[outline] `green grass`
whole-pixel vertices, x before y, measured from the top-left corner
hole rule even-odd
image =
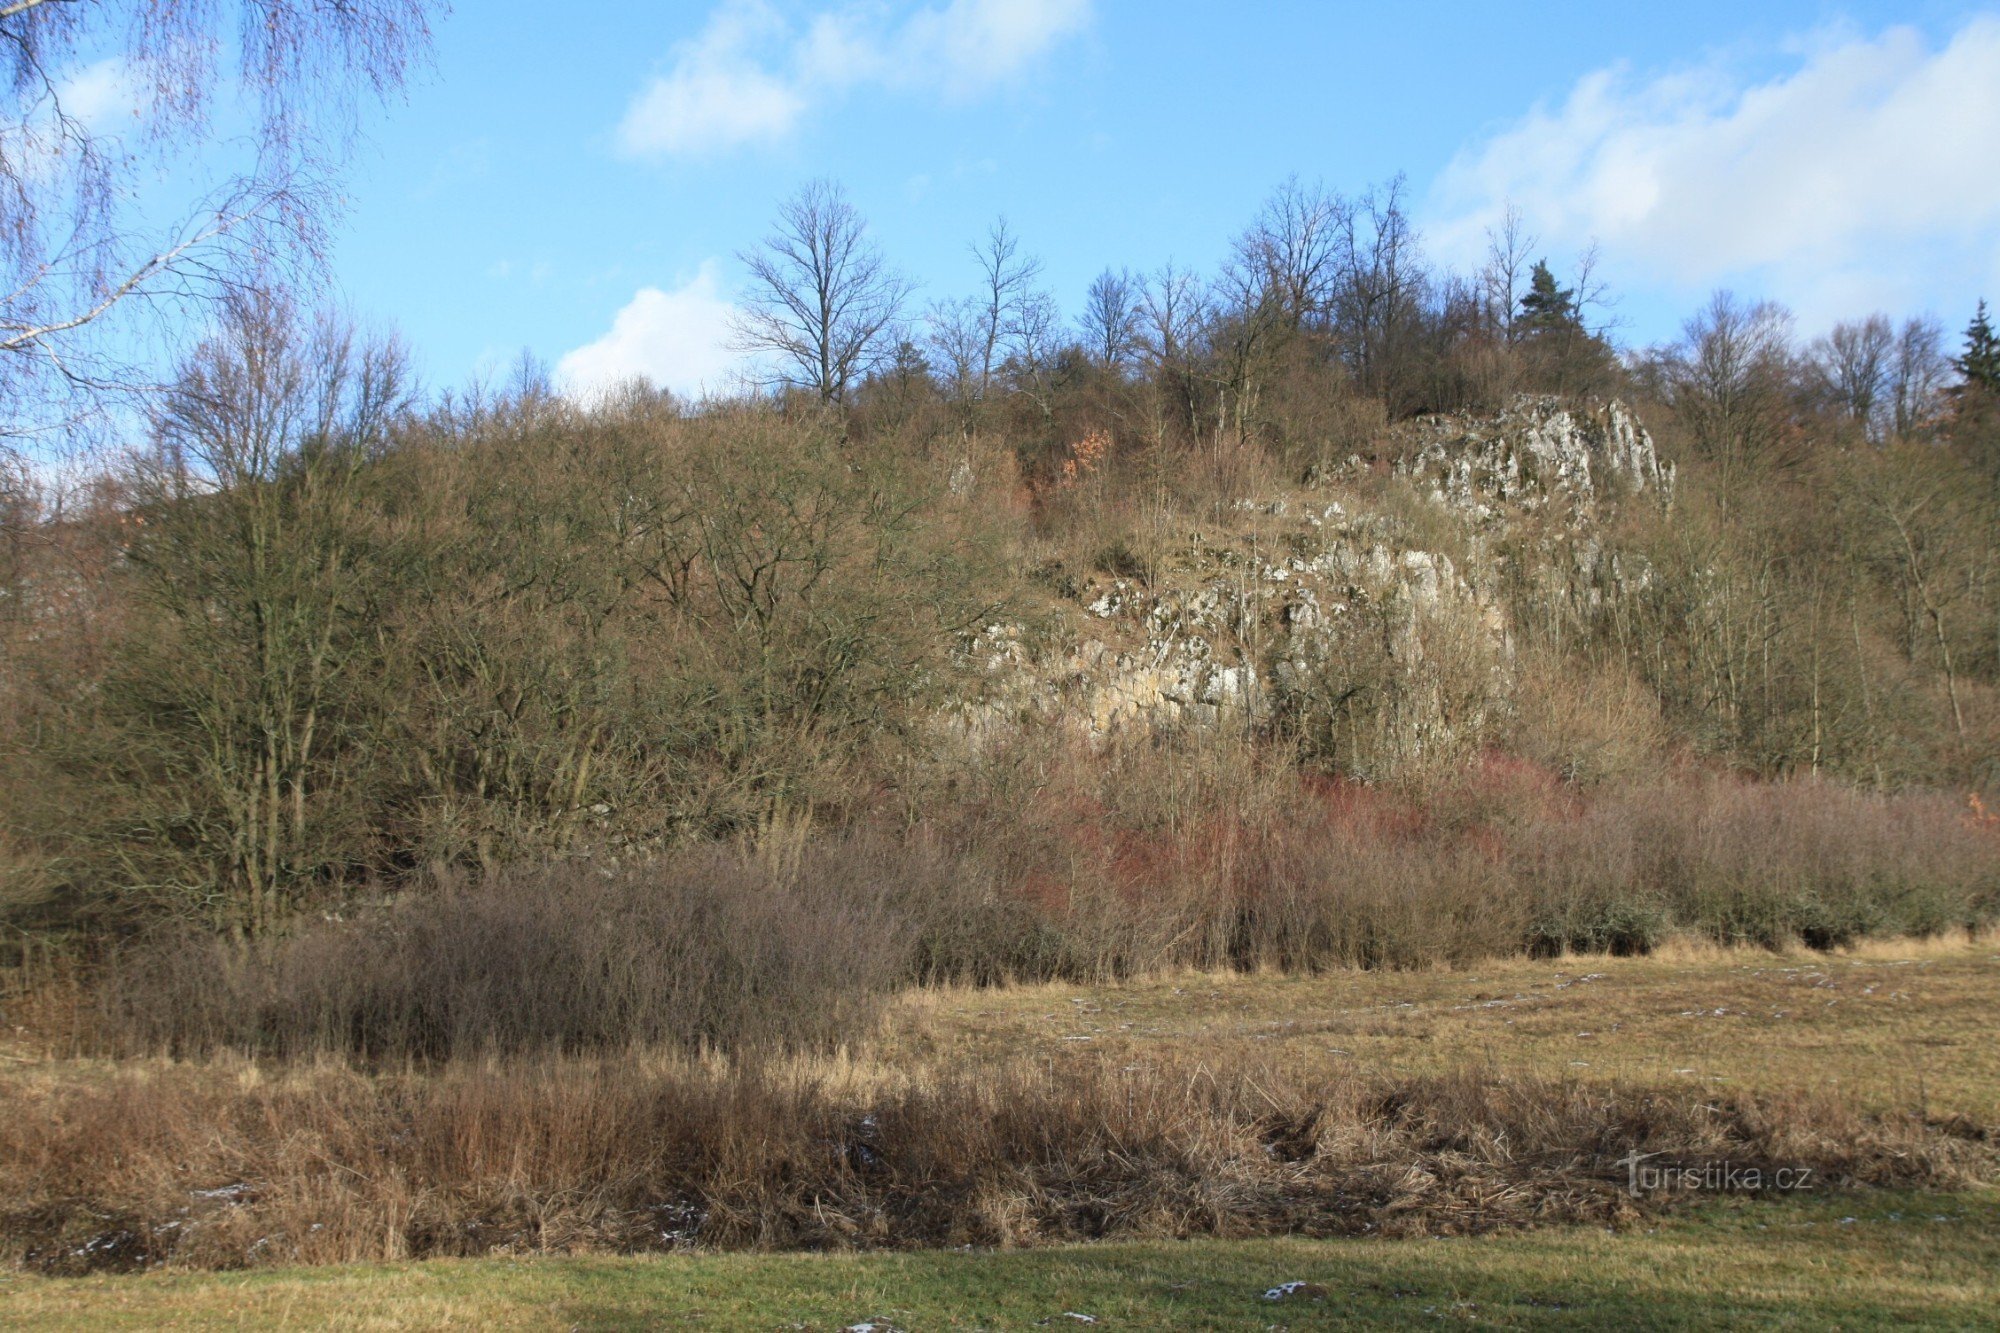
[[[1357,1319],[1388,1325],[1524,1328],[2000,1328],[2000,1191],[1958,1195],[1834,1194],[1777,1200],[1723,1199],[1622,1234],[1570,1229],[1440,1241],[1281,1241],[1120,1244],[1006,1252],[495,1260],[65,1280],[13,1275],[0,1279],[0,1323],[29,1328],[318,1327],[370,1328],[837,1329],[878,1317],[903,1330],[1083,1327],[1064,1312],[1092,1314],[1102,1328],[1312,1329]],[[1324,1285],[1326,1299],[1267,1304],[1259,1293],[1288,1279]]]

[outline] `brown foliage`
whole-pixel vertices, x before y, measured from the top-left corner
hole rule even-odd
[[[963,809],[945,835],[987,887],[953,914],[955,975],[1101,978],[1171,967],[1420,967],[1563,948],[1644,952],[1674,933],[1731,943],[1837,945],[1870,935],[1935,934],[1990,922],[2000,910],[2000,843],[1966,818],[1962,801],[1941,795],[1880,796],[1828,784],[1758,784],[1698,775],[1580,790],[1529,764],[1492,753],[1464,775],[1403,792],[1307,776],[1254,742],[1209,740],[1135,745],[1100,755],[1026,753],[989,759],[984,799]]]

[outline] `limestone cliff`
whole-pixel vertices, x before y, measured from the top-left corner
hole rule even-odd
[[[1221,518],[1166,544],[1143,577],[1090,574],[1064,579],[1063,596],[1034,632],[1015,622],[988,625],[972,645],[987,684],[982,697],[957,711],[954,722],[977,743],[1024,724],[1075,726],[1098,744],[1157,727],[1283,721],[1331,749],[1341,766],[1366,776],[1475,743],[1513,686],[1513,633],[1523,596],[1556,599],[1589,610],[1636,578],[1604,549],[1602,525],[1622,503],[1671,504],[1673,475],[1630,410],[1616,402],[1582,408],[1545,398],[1522,398],[1495,416],[1427,418],[1401,427],[1376,460],[1355,458],[1291,493],[1241,499]],[[1534,567],[1505,578],[1504,559],[1524,560]]]

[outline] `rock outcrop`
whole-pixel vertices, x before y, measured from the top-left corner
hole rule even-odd
[[[1610,508],[1633,497],[1668,503],[1674,480],[1639,421],[1619,402],[1583,410],[1548,399],[1523,399],[1493,418],[1433,418],[1412,424],[1391,478],[1354,467],[1297,493],[1240,500],[1226,529],[1193,534],[1157,561],[1147,580],[1066,571],[1051,629],[990,625],[970,647],[984,668],[987,691],[954,714],[963,733],[979,742],[1027,725],[1072,725],[1098,744],[1159,727],[1285,721],[1339,750],[1342,765],[1369,774],[1475,745],[1508,699],[1516,609],[1500,596],[1503,585],[1589,607],[1617,594],[1636,577],[1600,539],[1597,528]],[[1560,515],[1560,523],[1536,525],[1533,578],[1502,579],[1497,551],[1516,519]]]
[[[1500,518],[1509,507],[1528,512],[1559,502],[1581,509],[1623,495],[1649,492],[1670,502],[1674,483],[1673,470],[1661,465],[1650,436],[1629,409],[1616,400],[1591,409],[1570,406],[1552,397],[1522,397],[1493,417],[1448,416],[1428,418],[1417,424],[1418,445],[1396,468],[1433,498],[1485,522]]]

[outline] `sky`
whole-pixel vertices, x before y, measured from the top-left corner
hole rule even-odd
[[[728,388],[739,366],[727,326],[747,276],[737,254],[766,234],[777,202],[817,176],[842,182],[890,259],[919,284],[918,304],[967,294],[975,276],[968,244],[1003,214],[1068,313],[1105,266],[1148,271],[1169,260],[1211,271],[1272,189],[1291,175],[1353,194],[1402,173],[1432,261],[1471,269],[1510,202],[1560,273],[1595,241],[1625,345],[1662,341],[1716,287],[1789,305],[1807,336],[1844,317],[1935,312],[1955,335],[1981,296],[2000,299],[2000,4],[1705,0],[1638,6],[1564,0],[1530,6],[1444,1],[1214,4],[1214,0],[737,0],[561,6],[515,0],[463,0],[437,28],[434,67],[376,122],[352,167],[333,265],[342,296],[359,315],[402,332],[433,385],[504,376],[525,350],[580,388],[640,374],[682,392]]]

